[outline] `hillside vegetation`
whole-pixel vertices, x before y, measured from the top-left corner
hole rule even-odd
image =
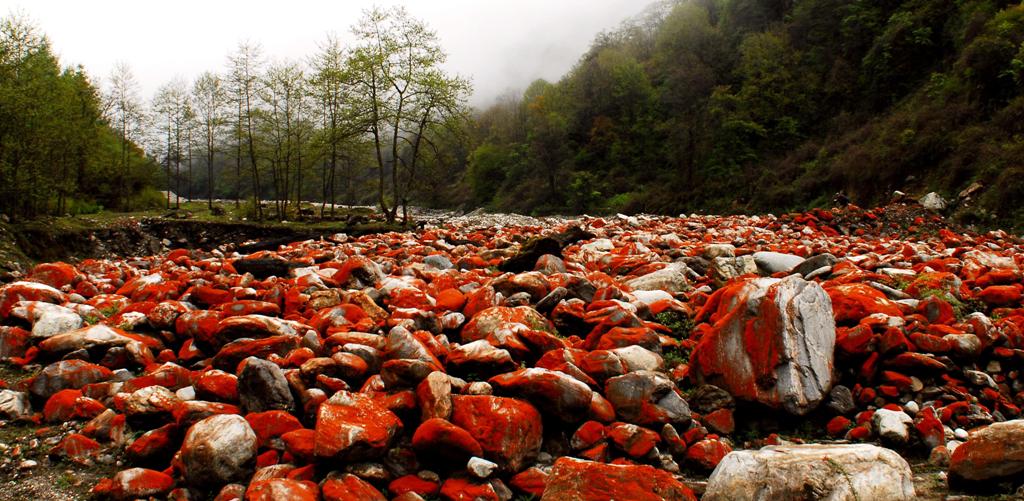
[[[949,1],[809,0],[797,2],[754,0],[694,0],[656,4],[618,30],[600,35],[572,71],[556,83],[537,81],[520,96],[509,96],[477,116],[476,140],[465,179],[467,203],[520,211],[734,212],[781,211],[826,204],[841,190],[859,205],[883,202],[897,189],[917,193],[934,190],[950,198],[977,182],[972,198],[956,210],[963,221],[1023,227],[1024,211],[1016,202],[1024,193],[1024,43],[1024,4],[987,0]]]

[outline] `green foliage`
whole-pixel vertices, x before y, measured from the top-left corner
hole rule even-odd
[[[1024,212],[1015,201],[1024,196],[1024,101],[1024,5],[987,0],[939,1],[811,0],[786,4],[759,0],[676,2],[669,9],[649,11],[600,36],[569,73],[557,83],[536,82],[518,99],[506,99],[478,115],[475,145],[499,152],[503,146],[523,154],[503,157],[466,177],[478,204],[501,209],[528,210],[543,206],[571,211],[731,212],[797,210],[825,204],[842,189],[860,206],[885,202],[892,190],[957,192],[978,181],[986,190],[963,212],[979,222],[1024,228]]]
[[[127,145],[123,150],[121,140],[111,129],[101,112],[102,106],[98,91],[81,68],[62,68],[47,39],[34,25],[16,14],[0,19],[0,211],[13,217],[31,217],[44,214],[91,213],[102,207],[118,207],[126,197],[151,184],[152,165],[135,145]],[[123,152],[133,168],[128,172],[113,173],[110,162]]]
[[[661,355],[666,368],[674,368],[679,366],[679,365],[688,363],[690,358],[690,353],[687,351],[680,348],[672,348],[664,351]]]
[[[136,210],[153,210],[165,208],[167,200],[164,194],[152,187],[145,187],[132,198],[131,207]]]
[[[689,338],[691,332],[695,325],[692,319],[686,315],[680,312],[671,310],[665,310],[655,315],[655,320],[668,328],[672,331],[672,336],[676,338],[683,339]]]

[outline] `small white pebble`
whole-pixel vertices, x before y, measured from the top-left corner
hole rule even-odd
[[[958,428],[954,430],[954,437],[958,440],[962,441],[966,441],[969,437],[969,435],[967,431],[961,428]]]

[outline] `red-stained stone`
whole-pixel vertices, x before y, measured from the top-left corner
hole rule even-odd
[[[596,421],[587,421],[580,426],[572,436],[570,443],[573,448],[578,450],[591,447],[606,437],[606,433],[605,426]]]
[[[631,457],[638,458],[645,456],[660,442],[660,435],[648,429],[633,424],[623,423],[613,423],[606,428],[608,438],[621,450]]]
[[[493,461],[507,471],[518,472],[528,459],[535,457],[541,445],[543,431],[540,413],[529,403],[517,399],[487,396],[461,396],[453,396],[453,412],[451,418],[452,423],[468,431],[482,448],[486,459]]]
[[[24,357],[31,346],[31,333],[18,327],[8,326],[0,326],[0,360],[5,360]]]
[[[197,397],[209,400],[236,403],[238,402],[238,383],[237,376],[223,371],[214,369],[204,372],[197,377],[194,385]]]
[[[1013,285],[995,285],[987,287],[976,295],[977,298],[989,304],[994,305],[1003,306],[1019,304],[1022,296],[1021,287],[1018,283]]]
[[[545,490],[548,477],[548,474],[539,468],[533,467],[525,470],[513,476],[509,480],[509,485],[512,489],[530,496],[541,497]]]
[[[118,472],[112,479],[103,479],[91,490],[95,495],[120,501],[151,497],[160,497],[167,493],[174,485],[174,478],[162,472],[140,468],[132,468]]]
[[[994,424],[972,431],[967,441],[955,449],[950,457],[949,478],[951,485],[969,485],[973,483],[1009,480],[1019,481],[1024,470],[1024,420],[1014,420]]]
[[[246,501],[275,501],[279,500],[300,501],[318,501],[320,497],[320,490],[317,484],[309,481],[303,481],[281,478],[275,478],[254,482],[248,486],[245,496]]]
[[[286,451],[295,457],[305,461],[311,461],[315,458],[316,436],[316,431],[311,429],[301,428],[283,433],[280,437],[284,444]]]
[[[835,438],[843,437],[851,427],[852,423],[848,418],[841,416],[836,416],[830,420],[826,426],[826,431],[829,436]]]
[[[715,433],[722,435],[731,435],[735,429],[735,422],[733,416],[732,410],[727,408],[721,408],[703,416],[702,421],[709,429]]]
[[[451,288],[440,291],[435,297],[436,303],[435,307],[439,310],[448,311],[460,311],[466,303],[466,297],[458,289]]]
[[[945,433],[942,423],[937,417],[934,408],[930,407],[926,407],[919,412],[915,417],[915,421],[914,426],[921,440],[931,448],[936,447],[945,443]]]
[[[440,493],[443,499],[454,501],[500,501],[501,497],[491,484],[476,480],[459,477],[451,477],[444,482],[441,488]]]
[[[59,262],[53,263],[43,263],[35,266],[28,276],[29,280],[42,283],[50,286],[59,289],[67,285],[73,285],[81,276],[75,268],[67,263]]]
[[[315,452],[316,457],[326,459],[353,460],[367,459],[381,456],[392,443],[402,429],[402,423],[397,416],[379,404],[370,395],[341,391],[319,406],[316,423]]]
[[[34,282],[16,282],[0,287],[0,319],[6,319],[17,302],[22,301],[41,301],[50,303],[61,304],[65,302],[66,296],[58,290],[51,286],[45,284]]]
[[[158,466],[165,463],[177,450],[181,438],[177,424],[169,424],[162,427],[145,432],[130,444],[125,450],[126,457],[135,465],[149,465]]]
[[[342,474],[337,476],[333,476],[325,480],[322,485],[322,493],[324,501],[386,501],[386,498],[374,487],[370,484],[356,476],[351,474]]]
[[[63,438],[60,442],[51,449],[49,453],[50,458],[55,457],[66,458],[77,461],[82,460],[88,457],[97,455],[101,447],[99,443],[83,435],[75,433],[71,433]]]
[[[258,443],[261,447],[265,446],[273,439],[279,437],[288,432],[303,428],[301,422],[291,414],[282,410],[270,410],[270,411],[251,413],[244,417],[256,434]]]
[[[508,324],[520,324],[532,329],[555,333],[555,328],[545,317],[532,308],[526,306],[514,307],[514,308],[498,306],[486,309],[475,314],[462,330],[462,339],[467,342],[487,338],[503,325]]]
[[[412,439],[413,448],[420,454],[426,457],[437,457],[449,461],[453,464],[462,464],[472,456],[483,456],[483,450],[477,440],[467,431],[443,419],[433,418],[423,422],[416,430]]]
[[[667,472],[649,466],[611,465],[587,461],[582,461],[566,457],[557,460],[547,479],[546,488],[541,499],[547,501],[595,501],[611,499],[634,501],[659,501],[668,499],[693,501],[697,499],[693,492]]]
[[[690,445],[686,452],[685,457],[687,463],[699,468],[710,471],[714,469],[718,464],[732,449],[726,444],[716,439],[706,438]]]
[[[853,283],[827,288],[827,292],[832,301],[833,314],[837,323],[858,322],[863,318],[871,314],[880,313],[892,316],[900,316],[901,312],[897,304],[890,300],[881,292],[865,284]]]
[[[83,396],[80,390],[67,389],[59,391],[48,399],[43,409],[44,420],[51,423],[58,423],[78,419],[92,419],[107,409],[102,403],[94,399]]]
[[[441,486],[439,483],[425,480],[415,475],[407,475],[394,479],[388,485],[388,491],[393,495],[402,495],[410,492],[415,493],[423,497],[435,496],[439,493]]]

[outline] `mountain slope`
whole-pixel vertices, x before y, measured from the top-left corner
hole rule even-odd
[[[546,211],[640,210],[673,213],[695,211],[782,211],[827,204],[836,192],[843,191],[857,204],[884,202],[896,188],[917,194],[934,189],[950,198],[977,182],[971,198],[956,209],[964,221],[1023,227],[1024,212],[1015,201],[1024,195],[1024,15],[1024,4],[986,0],[840,1],[693,0],[657,3],[644,14],[599,37],[570,73],[557,83],[536,82],[521,96],[510,97],[478,114],[475,146],[464,181],[470,204],[484,204],[500,209]]]

